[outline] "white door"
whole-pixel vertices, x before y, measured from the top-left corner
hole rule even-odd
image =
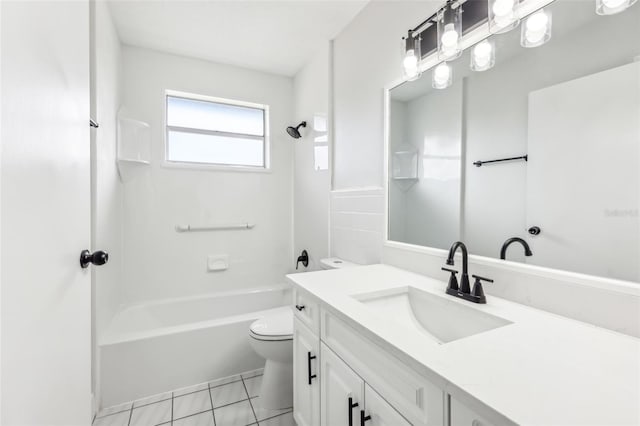
[[[360,424],[360,411],[364,409],[364,382],[350,367],[323,343],[321,343],[321,413],[320,417],[322,426],[346,426],[351,425],[356,426]]]
[[[403,417],[376,392],[369,385],[365,385],[365,411],[364,413],[366,421],[364,421],[364,426],[411,426],[411,424]]]
[[[317,426],[320,422],[320,407],[319,360],[320,351],[319,348],[319,338],[315,335],[296,317],[294,322],[294,417],[298,426]]]
[[[634,63],[533,92],[529,96],[529,115],[527,181],[527,226],[539,226],[542,231],[539,235],[528,238],[533,252],[527,263],[585,273],[635,281],[640,279],[639,260],[640,250],[638,212],[640,171],[640,63]]]
[[[89,74],[89,1],[69,1],[0,1],[1,67],[1,252],[2,398],[1,423],[8,425],[87,425],[91,423],[90,350],[90,271],[79,266],[79,253],[90,245]]]

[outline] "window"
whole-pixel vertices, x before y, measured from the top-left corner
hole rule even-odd
[[[268,146],[267,124],[268,106],[172,92],[167,92],[166,99],[166,160],[170,163],[186,163],[264,169],[268,167],[267,158]]]

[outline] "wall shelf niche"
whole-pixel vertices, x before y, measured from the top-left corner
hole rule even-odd
[[[122,111],[118,114],[117,137],[117,164],[121,182],[129,182],[142,174],[147,172],[151,163],[151,135],[149,123],[127,117]]]
[[[391,179],[395,182],[405,191],[412,187],[418,180],[418,149],[403,149],[392,152],[392,168]]]

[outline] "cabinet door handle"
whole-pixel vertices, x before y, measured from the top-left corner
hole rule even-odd
[[[308,351],[308,384],[311,385],[312,383],[312,379],[317,377],[317,375],[311,373],[311,361],[314,359],[316,359],[316,356],[312,356],[310,351],[309,353]]]
[[[295,308],[299,311],[301,311],[305,309],[305,306],[303,305],[295,305]]]
[[[366,415],[365,417],[365,412],[366,411],[362,410],[360,412],[360,426],[365,426],[365,422],[372,419],[370,415]]]
[[[356,401],[356,403],[353,402],[353,398],[349,396],[348,401],[348,426],[353,426],[353,408],[358,407],[359,405]]]

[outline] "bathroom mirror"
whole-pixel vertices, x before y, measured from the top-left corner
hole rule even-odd
[[[389,90],[387,110],[388,166],[388,240],[447,250],[456,239],[464,241],[472,254],[499,259],[504,241],[516,237],[524,239],[534,255],[524,257],[524,247],[516,243],[507,248],[506,260],[629,281],[640,281],[639,173],[640,167],[640,3],[617,15],[598,16],[593,2],[558,0],[544,9],[552,13],[552,38],[542,46],[531,48],[521,47],[522,25],[511,32],[492,36],[496,55],[495,67],[479,73],[470,69],[471,48],[450,64],[454,76],[450,88],[432,89],[432,69],[426,72],[417,80],[403,83]],[[491,162],[511,158],[516,160]]]

